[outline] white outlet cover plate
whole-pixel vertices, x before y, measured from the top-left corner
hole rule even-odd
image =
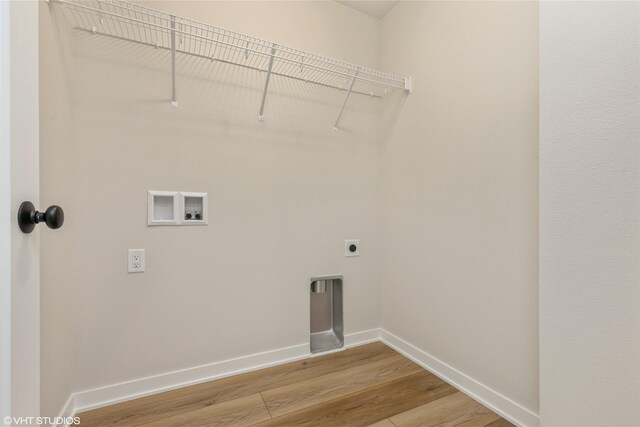
[[[355,257],[360,255],[360,240],[358,239],[348,239],[350,240],[345,240],[345,247],[344,245],[345,253],[345,257]],[[357,249],[353,252],[350,251],[350,247],[351,245],[355,245]]]
[[[128,273],[141,273],[145,271],[145,249],[128,249]]]

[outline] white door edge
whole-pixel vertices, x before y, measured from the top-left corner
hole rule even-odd
[[[37,228],[32,234],[23,234],[17,226],[17,209],[22,201],[30,200],[39,208],[39,90],[38,1],[0,1],[0,227],[0,402],[1,424],[5,417],[34,417],[40,415],[40,361],[39,232]]]
[[[10,157],[10,79],[10,33],[9,2],[0,2],[0,419],[11,415],[11,363],[11,303],[11,221],[10,214],[12,210],[11,204]]]

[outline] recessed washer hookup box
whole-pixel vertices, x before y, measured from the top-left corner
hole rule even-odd
[[[310,291],[310,343],[311,353],[317,353],[343,347],[344,343],[343,308],[343,280],[342,276],[326,276],[326,277],[311,278]]]

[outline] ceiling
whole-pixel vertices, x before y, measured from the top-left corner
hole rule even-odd
[[[399,1],[381,0],[344,0],[346,1],[335,0],[339,3],[355,9],[375,17],[380,18],[384,17]]]

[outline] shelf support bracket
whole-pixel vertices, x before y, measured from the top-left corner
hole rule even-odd
[[[357,69],[351,80],[348,90],[346,94],[340,110],[334,124],[333,130],[336,131],[338,130],[338,126],[339,122],[344,110],[353,88],[356,79],[358,74],[358,73]]]
[[[260,122],[264,120],[264,115],[263,117],[265,103],[269,84],[272,71],[273,64],[276,51],[276,46],[277,45],[273,44],[271,49],[271,53],[268,66],[267,73],[261,103],[258,119],[259,118]]]
[[[172,95],[171,106],[176,109],[178,105],[176,95],[176,35],[175,31],[176,25],[176,17],[172,15],[171,18],[171,50],[172,72]]]
[[[412,77],[408,77],[404,79],[404,88],[407,93],[412,93],[413,89],[413,84]]]

